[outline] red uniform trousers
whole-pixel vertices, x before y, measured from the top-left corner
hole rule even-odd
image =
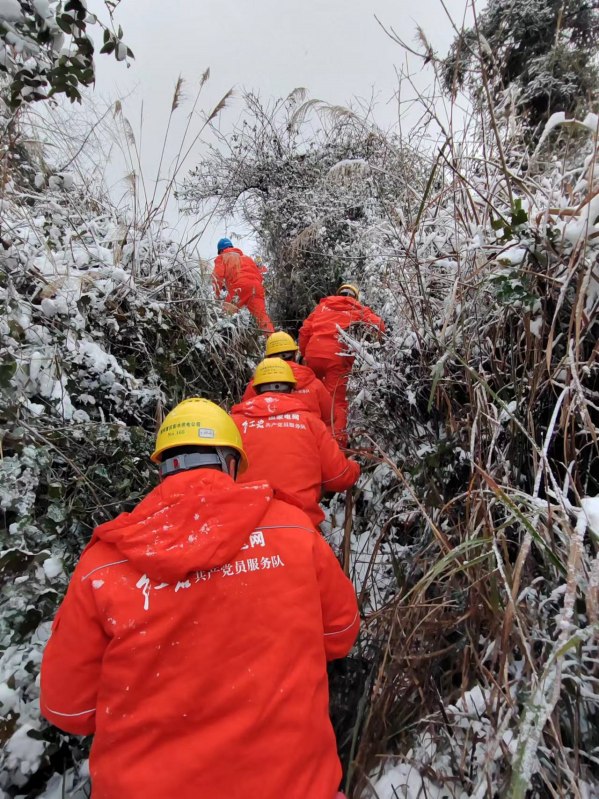
[[[314,372],[331,394],[333,402],[333,425],[332,432],[339,444],[343,446],[347,446],[347,424],[348,408],[347,387],[354,360],[353,356],[344,356],[333,353],[326,355],[311,355],[308,348],[304,361]]]
[[[266,309],[265,302],[265,295],[263,286],[255,283],[244,283],[230,290],[225,301],[235,305],[240,309],[246,306],[256,320],[261,330],[270,334],[274,332],[274,328]]]

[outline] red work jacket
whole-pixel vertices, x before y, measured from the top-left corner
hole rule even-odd
[[[302,400],[307,409],[322,419],[326,426],[330,427],[332,416],[332,398],[330,393],[324,385],[315,375],[312,369],[307,366],[299,364],[293,361],[287,361],[298,381],[293,393]],[[250,381],[242,398],[242,402],[258,396],[253,386],[254,382]]]
[[[337,295],[324,298],[311,313],[304,322],[299,332],[299,346],[301,354],[319,358],[328,357],[334,357],[345,348],[339,341],[339,334],[337,326],[346,331],[352,324],[361,323],[375,328],[382,332],[386,331],[384,321],[369,308],[352,297]]]
[[[162,482],[134,510],[98,527],[76,568],[44,654],[41,675],[41,711],[48,720],[67,732],[94,736],[90,759],[93,799],[307,799],[333,799],[342,775],[329,716],[326,660],[345,656],[353,644],[359,625],[355,593],[329,547],[299,508],[276,499],[267,483],[237,484],[218,470],[196,470],[173,475]]]
[[[354,485],[360,475],[360,467],[356,462],[347,459],[322,421],[306,409],[301,399],[294,394],[267,393],[233,406],[231,415],[240,431],[250,467],[242,476],[241,480],[267,480],[273,487],[294,497],[316,526],[325,518],[319,504],[322,490],[342,491]]]

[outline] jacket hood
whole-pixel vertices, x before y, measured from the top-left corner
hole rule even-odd
[[[223,250],[219,253],[219,255],[223,255],[229,253],[234,253],[232,252],[239,254],[241,257],[244,254],[242,250],[236,247],[231,247],[233,248],[227,248]]]
[[[97,527],[94,536],[113,545],[140,571],[147,574],[154,580],[164,582],[179,580],[195,570],[204,571],[225,564],[236,555],[263,518],[273,497],[273,491],[267,482],[254,482],[238,485],[227,475],[219,471],[202,469],[183,472],[170,476],[145,497],[135,509]]]
[[[323,298],[318,305],[325,305],[331,309],[343,311],[351,311],[361,309],[362,305],[358,300],[352,297],[337,295],[335,295]]]
[[[297,381],[296,389],[301,389],[305,388],[316,379],[315,374],[311,368],[305,365],[293,362],[289,362]]]
[[[294,412],[307,412],[306,406],[302,399],[294,394],[265,393],[244,401],[234,406],[231,410],[231,415],[240,414],[250,417],[265,417]]]

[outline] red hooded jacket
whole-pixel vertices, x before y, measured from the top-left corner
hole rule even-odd
[[[327,660],[345,656],[356,638],[359,624],[355,594],[329,547],[300,509],[274,498],[272,489],[265,483],[238,485],[221,471],[197,470],[173,475],[160,484],[133,511],[99,527],[77,565],[45,651],[41,671],[41,712],[59,728],[79,735],[95,734],[90,757],[93,799],[282,799],[332,799],[342,776],[328,710]]]
[[[293,394],[267,393],[233,406],[231,415],[241,433],[243,443],[249,462],[249,469],[242,475],[241,480],[267,480],[274,488],[294,497],[316,526],[325,518],[319,504],[322,490],[342,491],[354,485],[360,475],[360,466],[354,461],[347,459],[322,421],[306,409],[302,399]]]
[[[298,381],[293,393],[299,396],[307,409],[320,417],[327,427],[331,427],[332,411],[332,398],[330,393],[324,385],[315,375],[312,369],[307,366],[299,364],[293,361],[287,361]],[[242,402],[258,396],[253,385],[253,381],[249,382],[242,398]]]
[[[243,288],[253,285],[262,286],[263,274],[252,258],[246,255],[238,248],[229,248],[222,251],[215,260],[213,272],[213,280],[215,288],[218,295],[225,287],[229,293],[233,293],[236,289]]]
[[[352,297],[337,295],[323,298],[304,322],[299,332],[299,348],[302,356],[325,357],[334,357],[345,348],[339,341],[339,334],[337,326],[346,331],[353,323],[362,323],[377,328],[380,332],[385,332],[385,323],[372,310]]]

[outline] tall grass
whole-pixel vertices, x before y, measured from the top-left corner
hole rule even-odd
[[[491,104],[469,113],[460,131],[450,123],[440,132],[424,194],[413,222],[395,239],[396,260],[377,267],[396,302],[396,326],[373,370],[364,360],[354,389],[378,395],[377,401],[363,401],[354,418],[364,431],[358,451],[368,456],[368,490],[363,519],[357,521],[351,557],[365,616],[362,647],[371,668],[354,700],[362,709],[348,734],[346,788],[354,798],[376,796],[377,776],[395,766],[397,796],[500,797],[586,797],[599,790],[599,755],[597,675],[597,531],[591,532],[581,499],[599,494],[599,409],[597,225],[599,210],[587,213],[599,190],[597,131],[570,140],[568,132],[552,132],[544,151],[528,154],[517,134],[517,120],[499,119]],[[562,153],[562,161],[550,161],[549,145]]]

